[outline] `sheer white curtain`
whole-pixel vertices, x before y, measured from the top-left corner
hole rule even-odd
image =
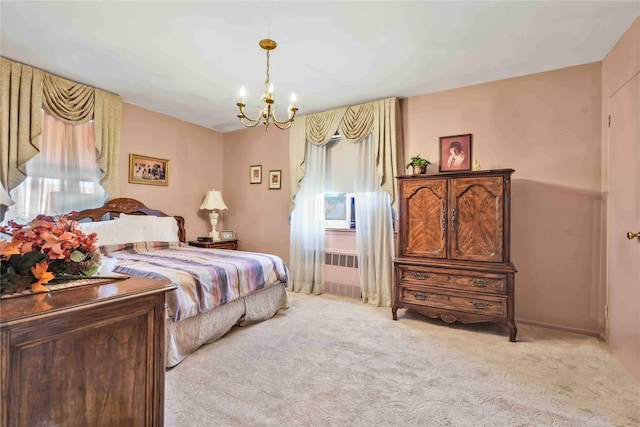
[[[27,221],[39,214],[55,215],[102,205],[106,197],[104,189],[99,185],[100,171],[96,158],[95,135],[93,121],[78,125],[68,124],[42,111],[42,133],[40,137],[40,153],[26,163],[27,178],[10,193],[15,203],[7,212],[7,218],[19,221]]]
[[[302,223],[301,212],[293,213],[299,206],[299,194],[304,182],[320,185],[325,183],[324,177],[318,178],[309,175],[325,168],[313,168],[309,166],[308,145],[326,145],[337,132],[350,140],[361,140],[365,138],[369,140],[366,165],[367,177],[362,179],[360,188],[370,189],[374,196],[361,195],[362,203],[356,205],[356,233],[359,237],[360,257],[367,266],[360,275],[367,301],[382,306],[391,306],[392,277],[391,270],[394,248],[390,205],[396,207],[396,175],[402,164],[402,139],[399,100],[395,97],[352,106],[340,108],[297,118],[290,129],[290,143],[289,150],[292,223],[290,264],[293,278],[300,283],[293,288],[305,288],[306,292],[320,293],[322,289],[323,243],[324,236],[321,224],[322,212],[312,214],[306,221],[315,221],[307,231]],[[299,272],[292,271],[306,259],[318,260],[314,268]],[[308,238],[312,254],[301,254],[306,250],[302,234],[312,230],[315,234]],[[365,231],[359,232],[361,217],[364,222]],[[316,189],[317,199],[325,190]],[[321,200],[316,200],[316,209],[322,206]],[[382,206],[382,211],[366,207]],[[377,194],[380,190],[387,193],[389,197]]]
[[[323,293],[324,249],[325,242],[324,227],[324,200],[326,173],[327,145],[306,144],[306,173],[302,180],[300,189],[295,197],[295,208],[291,216],[290,255],[290,271],[293,291],[309,294],[319,294]]]
[[[359,145],[359,149],[355,187],[356,234],[359,268],[359,276],[363,302],[368,303],[381,307],[391,307],[393,298],[392,293],[394,245],[392,210],[389,194],[380,187],[380,179],[377,175],[376,160],[376,146],[373,133],[363,139]]]

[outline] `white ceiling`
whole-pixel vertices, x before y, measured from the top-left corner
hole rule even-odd
[[[301,115],[388,97],[407,97],[602,60],[640,13],[640,0],[628,1],[351,1],[283,2],[207,1],[75,1],[0,1],[1,55],[67,78],[120,94],[123,101],[223,132],[240,129],[236,106],[240,85],[247,87],[247,113],[257,106],[266,75],[266,53],[257,44],[262,38],[273,38],[279,45],[271,54],[271,80],[282,115],[286,114],[289,93],[295,91]]]

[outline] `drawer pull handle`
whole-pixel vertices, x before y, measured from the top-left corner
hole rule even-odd
[[[484,301],[471,301],[475,308],[482,309],[486,309],[486,308],[491,306],[492,304],[488,302]]]
[[[474,278],[470,281],[474,284],[479,287],[485,287],[495,282],[492,280],[484,279],[480,279]]]
[[[422,301],[427,299],[429,295],[430,294],[427,294],[419,292],[415,292],[409,291],[409,294],[413,295],[417,300],[421,300]]]
[[[430,275],[426,273],[420,272],[412,272],[413,279],[414,278],[420,280],[424,280],[430,277]]]

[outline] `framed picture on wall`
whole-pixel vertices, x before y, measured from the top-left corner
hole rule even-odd
[[[260,184],[262,181],[262,166],[260,165],[253,165],[251,166],[250,167],[250,184]]]
[[[281,189],[281,170],[270,170],[269,173],[269,189]]]
[[[168,186],[169,178],[170,160],[130,153],[129,178],[129,183]]]
[[[440,166],[440,172],[455,171],[460,171],[471,170],[472,148],[472,134],[463,134],[461,135],[447,136],[439,138]]]

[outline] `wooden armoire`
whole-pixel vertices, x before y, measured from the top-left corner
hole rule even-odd
[[[393,319],[397,321],[397,309],[408,308],[433,318],[439,318],[448,323],[496,322],[506,325],[510,331],[510,341],[516,341],[517,328],[514,321],[514,278],[516,270],[510,259],[510,184],[512,169],[480,171],[448,172],[439,174],[403,176],[398,177],[399,192],[398,241],[397,256],[394,260],[394,301],[392,309]]]

